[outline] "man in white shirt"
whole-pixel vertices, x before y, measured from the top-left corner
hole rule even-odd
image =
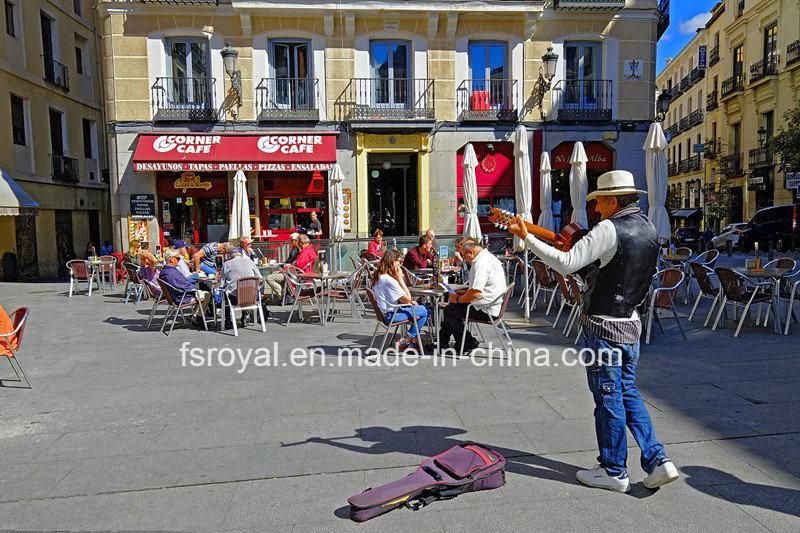
[[[455,340],[459,344],[464,332],[467,306],[472,303],[473,308],[470,312],[470,316],[487,320],[498,316],[502,306],[502,298],[508,287],[506,281],[505,272],[501,263],[496,257],[476,242],[469,240],[462,245],[462,254],[467,262],[471,265],[469,274],[468,289],[451,294],[449,298],[449,303],[444,310],[444,317],[440,331],[439,339],[441,347],[447,347],[451,336],[455,336]],[[463,353],[467,354],[479,346],[478,341],[467,331]]]

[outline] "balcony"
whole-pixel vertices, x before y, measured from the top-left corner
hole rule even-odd
[[[517,80],[501,79],[476,79],[463,81],[457,90],[458,106],[461,121],[508,121],[512,122],[517,120],[518,110],[515,104],[517,100]]]
[[[678,173],[684,173],[688,171],[688,166],[689,160],[687,159],[682,159],[678,164]]]
[[[58,154],[51,154],[52,168],[52,179],[72,183],[76,183],[79,181],[78,174],[78,159],[68,157]]]
[[[674,163],[670,163],[668,166],[668,174],[669,176],[673,176],[678,174],[678,164],[679,163],[675,162]]]
[[[774,157],[771,151],[768,147],[761,147],[749,150],[749,168],[760,168],[769,167],[774,164]]]
[[[714,65],[719,62],[720,58],[719,53],[720,49],[718,44],[711,49],[709,53],[708,66],[710,67]]]
[[[691,112],[688,118],[688,128],[698,125],[703,123],[703,113],[701,109],[696,110]]]
[[[554,9],[571,10],[610,10],[621,9],[625,7],[625,0],[554,0]]]
[[[554,104],[557,106],[558,112],[557,118],[559,122],[610,122],[612,118],[612,101],[613,93],[611,80],[560,80],[553,89]]]
[[[712,111],[718,107],[718,91],[715,90],[707,95],[707,100],[706,111],[708,112]]]
[[[70,90],[69,83],[69,72],[67,67],[59,62],[50,57],[42,56],[44,63],[44,80],[49,83],[55,85],[61,89],[68,92]]]
[[[679,132],[683,132],[689,129],[689,118],[688,116],[680,119],[679,124]]]
[[[787,51],[786,64],[787,66],[796,64],[800,64],[800,40],[796,40],[787,46]]]
[[[661,38],[666,31],[670,24],[670,0],[660,0],[658,6],[658,13],[659,17],[657,27],[657,41]]]
[[[735,18],[739,18],[744,15],[745,4],[745,0],[738,0],[737,3],[735,14]]]
[[[721,87],[721,98],[724,99],[735,94],[735,93],[743,91],[744,81],[742,75],[731,77],[723,81]]]
[[[389,78],[352,78],[345,92],[346,102],[339,102],[345,106],[344,113],[347,121],[363,123],[365,127],[380,125],[384,126],[390,121],[392,127],[417,127],[423,122],[429,125],[433,123],[435,116],[434,112],[435,96],[433,79]],[[405,122],[405,126],[396,124],[397,121]]]
[[[263,78],[256,88],[256,98],[257,120],[262,121],[319,121],[319,112],[317,104],[318,88],[318,80],[310,78]]]
[[[679,133],[679,128],[678,124],[674,124],[667,128],[667,129],[665,133],[671,135],[669,136],[673,137]]]
[[[216,121],[216,109],[214,103],[214,91],[215,79],[197,77],[185,78],[159,77],[151,88],[151,100],[154,120],[161,121]]]
[[[734,176],[742,174],[742,161],[743,157],[742,154],[730,154],[718,158],[719,171],[726,176]]]
[[[680,86],[680,88],[681,92],[685,92],[689,89],[691,85],[690,76],[688,75],[681,79]]]
[[[769,76],[777,75],[779,60],[778,55],[773,55],[757,62],[750,66],[750,83],[753,84]]]
[[[705,77],[705,69],[694,68],[690,74],[690,82],[692,86]]]
[[[687,171],[699,171],[702,167],[702,159],[699,153],[695,155],[690,157],[689,156],[687,166]]]
[[[709,141],[705,143],[704,152],[704,157],[707,159],[716,159],[717,155],[717,141]]]

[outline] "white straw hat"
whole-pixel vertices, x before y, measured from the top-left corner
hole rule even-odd
[[[591,200],[599,196],[614,196],[630,194],[646,194],[648,192],[636,189],[633,174],[627,171],[621,170],[614,170],[605,173],[598,177],[597,184],[597,190],[591,193],[587,196],[587,200]]]

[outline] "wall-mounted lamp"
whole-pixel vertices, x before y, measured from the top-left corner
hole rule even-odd
[[[382,166],[383,169],[387,170],[391,169],[392,165],[390,161],[386,160],[387,161],[383,161]]]
[[[656,103],[656,122],[663,122],[669,109],[671,101],[671,91],[667,90],[663,90],[658,97]]]
[[[238,114],[238,109],[242,104],[242,90],[241,71],[236,68],[236,64],[238,57],[238,51],[227,42],[225,46],[220,52],[223,59],[223,63],[226,74],[229,76],[231,83],[231,90],[235,98],[236,108],[230,110],[235,119]]]
[[[493,144],[492,143],[488,143],[486,147],[488,152],[491,153],[493,153],[495,149]]]
[[[766,143],[767,131],[765,127],[761,126],[757,131],[758,139],[760,147],[764,147]]]
[[[547,52],[541,57],[543,65],[539,72],[539,78],[537,83],[538,91],[537,97],[538,99],[538,105],[541,109],[544,97],[547,91],[549,91],[551,87],[551,83],[555,75],[557,64],[559,58],[558,54],[554,52],[552,47],[548,47]]]

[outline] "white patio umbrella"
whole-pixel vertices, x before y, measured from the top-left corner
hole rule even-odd
[[[554,230],[554,224],[552,208],[552,188],[551,173],[552,169],[549,154],[544,150],[541,155],[540,170],[540,208],[541,212],[538,221],[539,226],[549,230]]]
[[[531,211],[532,196],[531,187],[531,168],[528,150],[528,138],[525,126],[521,125],[516,128],[514,139],[515,146],[514,150],[515,158],[515,187],[516,211],[526,222],[533,222]],[[515,236],[514,241],[515,249],[519,251],[524,249],[523,243]]]
[[[330,184],[329,188],[331,197],[330,204],[332,208],[333,218],[331,237],[334,241],[342,241],[345,235],[344,212],[345,207],[342,186],[344,179],[344,175],[339,164],[334,164],[329,173],[329,180]]]
[[[250,222],[250,216],[247,191],[247,178],[242,170],[238,170],[234,177],[234,191],[228,236],[229,240],[239,239],[246,236],[250,236],[251,229]]]
[[[463,192],[465,208],[465,217],[463,232],[464,236],[480,241],[482,236],[477,213],[478,196],[477,192],[476,173],[476,169],[478,162],[473,146],[469,143],[465,146],[462,164],[464,170],[463,175]]]
[[[586,206],[588,191],[588,182],[586,165],[588,161],[582,142],[577,141],[574,146],[572,155],[570,161],[571,166],[570,175],[570,194],[573,210],[571,222],[576,223],[584,228],[588,228],[588,219],[586,210]]]
[[[0,215],[15,216],[20,214],[28,210],[36,209],[39,205],[4,169],[0,168]]]
[[[665,205],[667,194],[668,178],[666,154],[667,142],[660,123],[654,122],[650,127],[643,149],[645,151],[647,184],[649,209],[648,216],[656,229],[658,241],[665,244],[670,238],[670,226],[669,217]]]

